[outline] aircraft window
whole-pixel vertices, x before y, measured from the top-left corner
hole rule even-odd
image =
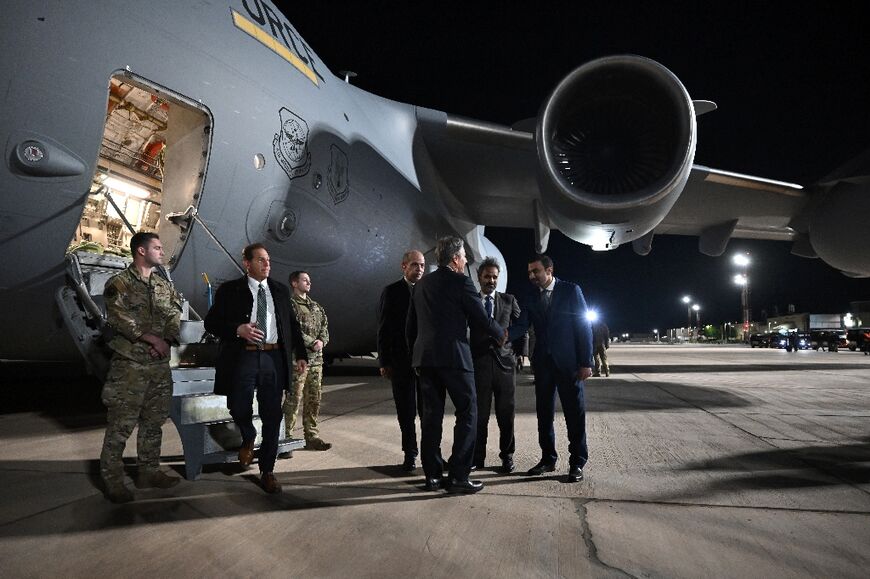
[[[262,170],[265,166],[265,156],[261,153],[257,153],[254,157],[254,167],[258,170]]]
[[[211,116],[203,106],[124,73],[110,77],[106,120],[91,191],[69,249],[129,255],[129,241],[132,234],[127,224],[135,230],[158,232],[170,263],[183,247],[186,230],[161,219],[162,215],[186,210],[191,205],[198,205],[207,163],[210,138]],[[189,175],[199,175],[199,179],[191,179]]]

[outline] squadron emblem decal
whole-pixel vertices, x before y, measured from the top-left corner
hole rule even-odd
[[[309,131],[306,121],[288,109],[283,107],[278,111],[281,125],[273,140],[273,151],[276,159],[291,180],[304,175],[310,170],[311,156],[307,146]]]
[[[348,162],[347,155],[339,148],[335,145],[331,145],[331,162],[328,171],[328,175],[327,184],[334,204],[336,205],[347,199],[349,194],[348,171]]]

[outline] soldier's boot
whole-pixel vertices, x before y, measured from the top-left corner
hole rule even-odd
[[[306,441],[306,449],[320,451],[324,451],[328,450],[332,447],[331,443],[326,442],[319,438],[313,438]]]
[[[105,497],[113,503],[118,504],[128,503],[134,500],[134,497],[132,493],[123,482],[115,482],[111,483],[103,480],[104,487],[103,491]]]
[[[168,489],[178,484],[181,480],[179,477],[169,476],[159,470],[140,470],[134,482],[136,488],[142,489],[153,488]]]

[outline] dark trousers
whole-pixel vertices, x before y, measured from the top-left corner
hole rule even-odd
[[[473,379],[473,373],[457,369],[440,368],[419,368],[419,377],[422,401],[421,418],[421,462],[427,478],[441,477],[444,467],[440,449],[445,401],[445,394],[449,394],[456,411],[455,415],[454,438],[451,457],[449,461],[450,477],[459,480],[467,480],[471,468],[476,435],[477,410],[476,395]]]
[[[241,431],[243,443],[255,440],[257,432],[253,424],[253,400],[256,391],[258,412],[262,425],[262,434],[259,452],[259,470],[265,473],[273,471],[277,453],[280,426],[283,415],[281,407],[284,387],[287,383],[287,379],[283,361],[284,352],[279,349],[268,351],[246,351],[240,354],[234,374],[233,388],[227,398],[227,406],[235,423]]]
[[[416,421],[418,414],[418,408],[422,408],[420,397],[420,390],[417,378],[410,366],[393,366],[391,379],[392,391],[396,409],[397,417],[400,426],[402,450],[406,456],[418,457],[418,450],[416,426]]]
[[[488,428],[493,398],[495,402],[495,413],[499,431],[499,456],[501,460],[512,459],[515,449],[514,421],[515,417],[515,372],[512,361],[509,365],[510,370],[505,370],[492,354],[488,354],[474,359],[475,383],[477,398],[477,437],[474,454],[474,464],[484,464],[488,434]]]
[[[570,465],[583,467],[588,459],[588,452],[585,419],[584,382],[577,379],[576,371],[567,373],[558,370],[551,356],[547,356],[544,360],[535,360],[535,385],[539,443],[542,451],[541,459],[545,462],[555,463],[558,457],[555,447],[554,419],[556,394],[558,393],[565,418],[569,443]]]

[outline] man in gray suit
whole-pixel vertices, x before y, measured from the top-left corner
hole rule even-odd
[[[481,490],[483,483],[469,479],[476,437],[477,411],[476,393],[473,378],[473,364],[467,336],[469,323],[503,345],[507,332],[486,314],[478,293],[470,279],[464,274],[467,263],[463,241],[455,237],[446,237],[438,240],[435,251],[438,269],[416,283],[412,292],[406,327],[406,333],[413,367],[419,376],[422,403],[421,422],[421,459],[426,478],[425,489],[436,490],[442,487],[443,464],[440,452],[445,395],[449,394],[456,410],[452,454],[449,462],[450,478],[446,486],[450,492],[473,493]]]
[[[488,257],[478,266],[478,278],[481,290],[480,298],[487,314],[501,326],[509,329],[509,341],[501,346],[488,335],[473,326],[470,337],[474,368],[477,399],[477,439],[474,455],[473,469],[484,469],[488,434],[488,425],[494,397],[496,418],[499,428],[499,456],[502,462],[501,471],[507,474],[514,470],[513,456],[515,449],[514,427],[515,409],[516,358],[512,346],[512,341],[522,336],[524,331],[511,323],[520,318],[521,310],[514,296],[496,291],[497,283],[500,272],[500,263],[494,258]]]

